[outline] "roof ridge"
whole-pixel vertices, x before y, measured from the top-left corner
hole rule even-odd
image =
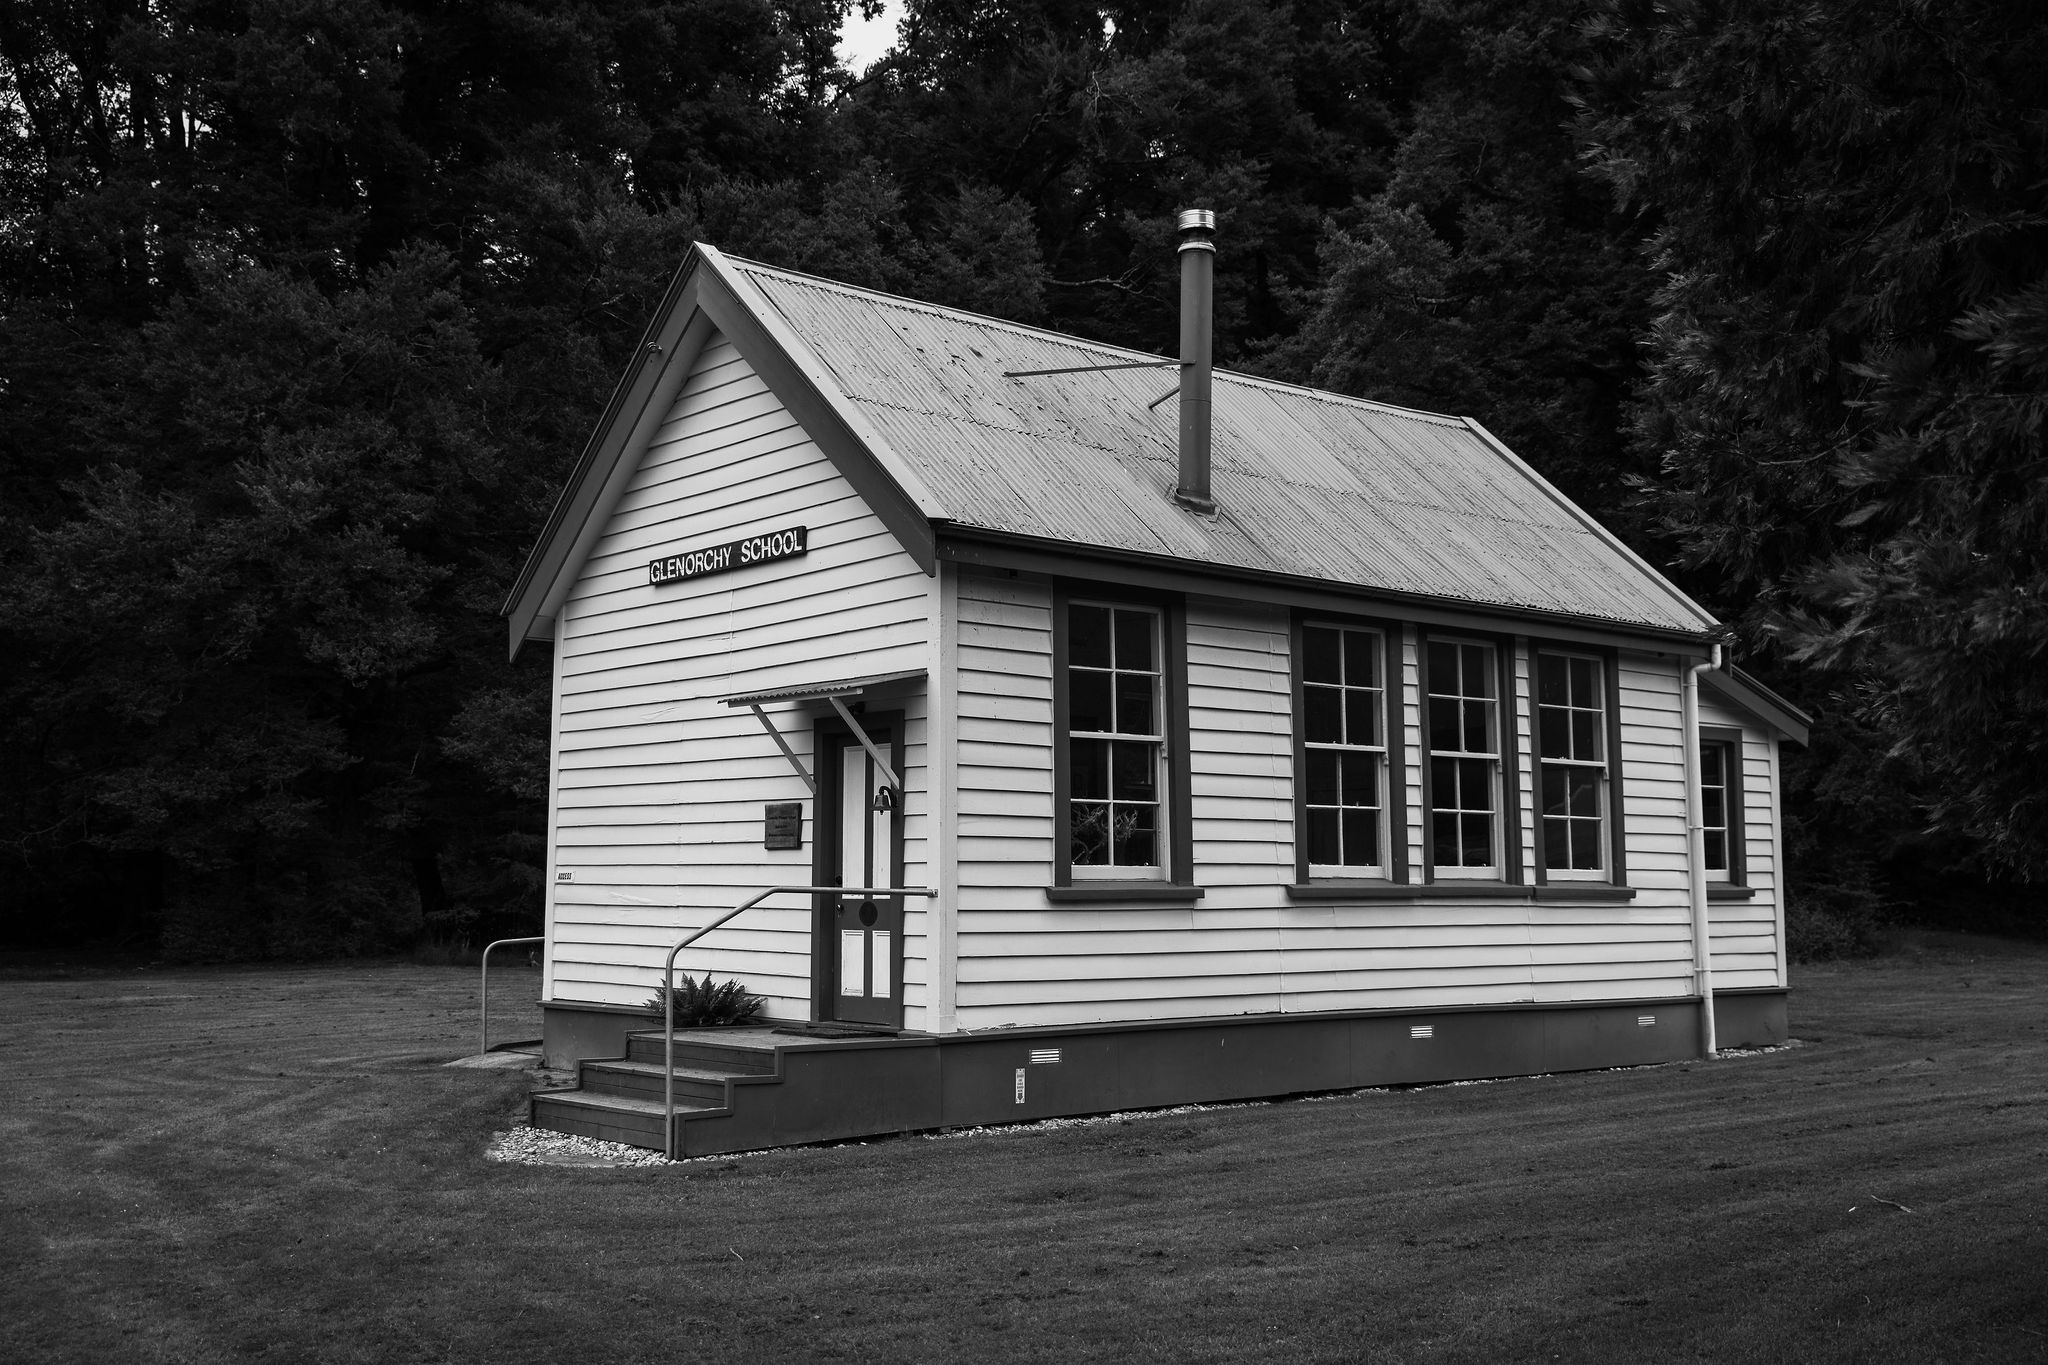
[[[728,254],[724,259],[745,269],[759,271],[844,294],[865,297],[925,315],[973,322],[1113,355],[1171,362],[1174,357],[1088,338],[999,317],[935,304]],[[1464,427],[1462,417],[1354,396],[1247,372],[1218,367],[1212,372],[1216,381],[1232,381],[1452,428]]]

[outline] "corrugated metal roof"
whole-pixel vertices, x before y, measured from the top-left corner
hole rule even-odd
[[[1401,593],[1695,632],[1712,621],[1462,419],[1399,409],[1219,371],[1213,391],[1213,491],[1219,515],[1204,517],[1175,504],[1177,403],[1146,406],[1172,386],[1173,371],[1144,368],[1006,379],[1003,372],[1157,359],[1141,354],[727,258],[723,259],[778,312],[877,435],[923,480],[945,519],[961,526]]]

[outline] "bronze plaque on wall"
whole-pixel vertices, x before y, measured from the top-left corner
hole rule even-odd
[[[803,806],[801,802],[770,803],[765,806],[764,848],[771,850],[794,850],[803,848],[802,827]]]

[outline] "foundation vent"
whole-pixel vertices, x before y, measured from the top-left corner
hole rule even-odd
[[[1434,1025],[1415,1025],[1410,1027],[1410,1037],[1417,1040],[1434,1038]]]

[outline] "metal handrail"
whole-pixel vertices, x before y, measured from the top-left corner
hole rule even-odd
[[[509,945],[539,943],[545,942],[545,937],[523,937],[493,941],[482,952],[481,967],[479,1045],[479,1055],[487,1054],[488,1018],[488,966],[490,954],[496,948]]]
[[[938,892],[932,888],[857,888],[807,886],[803,887],[772,887],[755,894],[711,923],[697,930],[673,947],[665,959],[662,988],[664,1011],[664,1151],[668,1159],[675,1160],[673,1043],[675,1032],[673,1014],[673,977],[676,957],[684,949],[769,897],[778,894],[829,894],[845,896],[919,896],[936,899]]]

